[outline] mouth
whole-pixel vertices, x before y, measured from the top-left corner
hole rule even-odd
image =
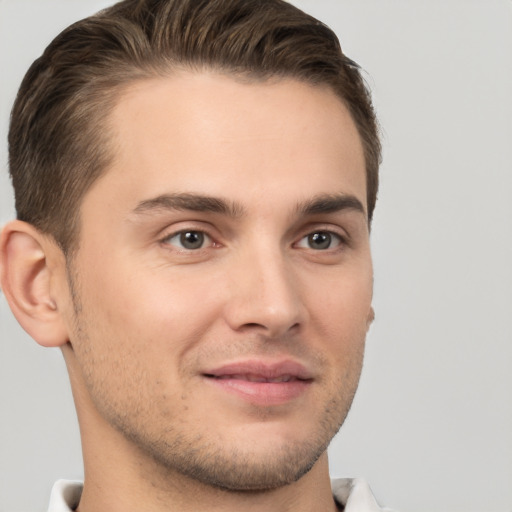
[[[231,395],[236,395],[238,399],[244,400],[256,405],[268,406],[285,404],[297,399],[305,393],[314,380],[312,374],[301,364],[291,361],[268,363],[261,361],[245,361],[226,365],[204,372],[203,377],[218,390]]]
[[[251,382],[260,383],[285,383],[293,381],[301,380],[305,380],[292,375],[282,375],[272,378],[268,378],[261,375],[253,374],[243,374],[221,375],[218,376],[214,375],[205,374],[206,377],[211,378],[222,380],[226,380],[231,379]]]

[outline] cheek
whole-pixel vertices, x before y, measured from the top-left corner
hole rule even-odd
[[[319,350],[328,351],[333,370],[339,376],[348,372],[358,377],[364,352],[366,334],[372,314],[371,308],[373,279],[370,264],[364,272],[348,271],[334,273],[326,290],[311,291],[309,295],[310,328],[317,341]]]
[[[359,332],[362,326],[365,333],[371,311],[371,306],[373,291],[373,279],[371,266],[367,265],[364,270],[347,268],[339,271],[333,271],[329,278],[324,280],[323,286],[310,286],[307,294],[309,309],[318,320],[324,322],[326,327],[335,330],[339,333]]]
[[[144,360],[158,368],[164,359],[179,359],[199,342],[219,317],[222,308],[221,295],[210,277],[203,275],[199,276],[169,267],[152,269],[133,263],[122,265],[107,265],[83,268],[81,275],[82,284],[79,288],[84,317],[87,321],[91,343],[100,345],[100,351],[110,350]],[[139,269],[135,273],[130,271],[131,267]]]

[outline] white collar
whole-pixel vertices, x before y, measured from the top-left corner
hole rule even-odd
[[[331,480],[331,485],[334,497],[339,504],[344,506],[344,512],[391,512],[391,510],[386,508],[381,508],[376,501],[370,488],[366,481],[360,478],[351,479],[349,478],[344,478],[340,479],[335,479]]]
[[[375,499],[366,481],[359,479],[347,479],[332,479],[332,486],[333,494],[338,503],[344,507],[344,512],[385,512],[390,510],[380,508]],[[48,512],[72,512],[78,505],[83,487],[83,483],[79,481],[59,480],[53,485]]]
[[[57,480],[52,488],[48,512],[69,512],[75,510],[79,503],[83,487],[83,483],[79,481],[61,480]]]

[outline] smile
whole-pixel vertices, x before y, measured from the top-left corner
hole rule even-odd
[[[260,375],[252,374],[232,374],[234,375],[206,376],[223,380],[231,379],[238,380],[243,380],[251,382],[266,383],[284,383],[292,381],[301,380],[294,376],[290,375],[284,375],[273,378],[268,378]]]
[[[236,398],[254,405],[267,406],[283,405],[299,398],[308,390],[314,380],[312,374],[302,365],[293,361],[287,361],[272,363],[260,361],[246,361],[227,364],[215,369],[204,372],[203,376],[207,382],[223,393],[236,396]]]

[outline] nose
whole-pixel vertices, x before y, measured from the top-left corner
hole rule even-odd
[[[300,289],[300,284],[294,274],[292,265],[279,248],[274,249],[267,248],[259,251],[253,250],[244,255],[238,255],[231,268],[230,275],[230,292],[225,308],[225,319],[232,329],[236,331],[253,330],[272,338],[282,336],[293,330],[298,330],[306,318],[307,312]]]

